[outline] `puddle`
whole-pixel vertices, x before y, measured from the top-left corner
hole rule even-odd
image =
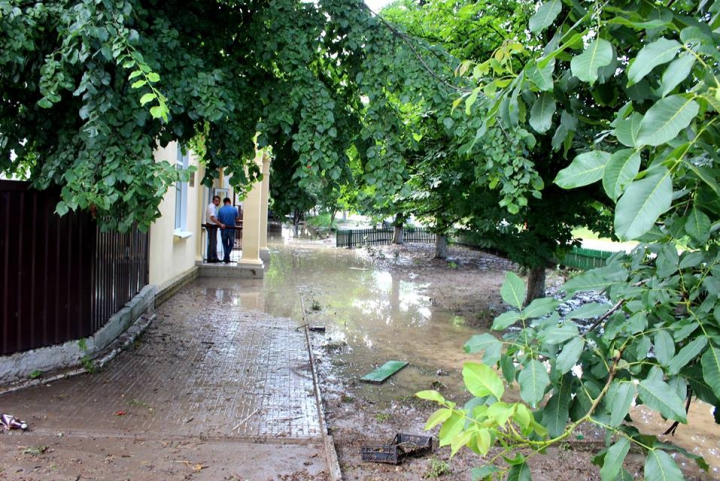
[[[227,280],[202,279],[208,301],[232,304],[263,311],[273,316],[291,318],[299,325],[325,326],[325,334],[312,334],[313,344],[325,343],[323,350],[332,354],[322,359],[334,365],[332,376],[337,376],[339,384],[351,386],[354,392],[382,410],[397,402],[403,402],[420,390],[437,388],[438,381],[453,393],[463,392],[461,371],[463,363],[474,358],[464,353],[462,346],[479,329],[466,326],[461,318],[435,304],[426,289],[428,284],[413,281],[414,275],[400,275],[377,269],[362,256],[359,250],[335,249],[333,240],[293,240],[285,232],[270,241],[272,259],[263,281],[243,280],[230,289]],[[680,426],[676,435],[666,439],[706,458],[712,469],[710,474],[714,479],[720,472],[720,427],[712,422],[711,406],[695,401],[691,409],[689,426]],[[359,383],[359,378],[390,360],[408,361],[409,365],[381,385]],[[640,424],[651,433],[662,433],[669,425],[658,417],[638,416]]]

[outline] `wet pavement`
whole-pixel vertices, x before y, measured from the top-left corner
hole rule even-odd
[[[461,364],[473,358],[461,350],[468,338],[479,331],[472,323],[435,304],[418,266],[405,276],[375,268],[359,250],[335,249],[330,241],[297,242],[282,236],[271,244],[272,259],[263,280],[201,279],[187,286],[156,310],[157,317],[143,337],[100,372],[0,396],[0,411],[13,413],[29,422],[31,432],[0,437],[0,479],[137,479],[148,480],[201,479],[216,480],[323,479],[329,468],[323,443],[323,426],[317,406],[305,325],[322,325],[327,331],[309,335],[316,352],[326,364],[326,382],[352,387],[352,393],[370,400],[378,410],[400,403],[419,390],[432,388],[438,380],[452,391],[462,390]],[[381,386],[358,383],[357,379],[388,360],[405,360],[411,364]],[[27,446],[48,445],[57,453],[64,449],[75,465],[63,466],[59,460],[19,455]],[[498,259],[474,268],[495,275],[509,267]],[[720,437],[715,431],[701,434],[714,448]],[[690,450],[700,442],[694,435],[688,445]],[[77,453],[87,451],[92,460]],[[698,433],[690,426],[686,433]]]
[[[49,438],[62,438],[66,444],[82,438],[105,443],[112,439],[170,443],[193,440],[205,445],[206,456],[212,456],[213,446],[223,444],[221,459],[205,459],[206,466],[224,465],[247,479],[277,479],[300,472],[314,477],[328,471],[308,345],[305,329],[290,319],[271,316],[252,309],[263,282],[243,281],[251,284],[247,294],[237,280],[215,280],[211,283],[200,281],[188,285],[156,311],[156,318],[143,336],[101,371],[34,387],[0,396],[2,409],[26,420],[31,428],[29,432],[0,437],[6,452],[12,451],[11,444],[20,442],[24,446],[44,443]],[[150,479],[136,473],[126,478],[104,477],[101,471],[78,472],[78,479]],[[202,468],[198,471],[208,479],[236,479],[215,477]],[[253,443],[247,448],[230,447],[233,443]],[[185,479],[179,471],[164,479]],[[14,479],[35,479],[21,468],[22,476]]]

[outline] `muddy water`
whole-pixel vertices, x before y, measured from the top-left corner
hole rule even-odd
[[[287,243],[274,249],[269,270],[266,274],[264,293],[264,310],[273,315],[292,317],[300,324],[325,327],[325,334],[313,334],[313,343],[324,346],[325,351],[332,352],[333,371],[363,397],[378,404],[379,408],[411,395],[420,390],[447,387],[456,392],[462,388],[461,368],[463,363],[472,358],[462,350],[463,344],[477,331],[464,325],[464,320],[435,305],[426,291],[427,285],[401,279],[398,275],[374,269],[358,250],[336,249],[328,242],[294,244],[286,239]],[[359,378],[390,360],[407,361],[408,366],[381,385],[360,383]]]
[[[247,308],[261,310],[275,316],[293,318],[299,325],[322,326],[327,332],[312,334],[312,342],[332,354],[323,361],[333,362],[339,384],[351,385],[354,392],[383,409],[393,403],[404,402],[417,391],[436,388],[454,393],[453,398],[463,391],[461,374],[462,364],[474,358],[464,353],[461,346],[478,330],[466,326],[462,319],[435,305],[425,285],[392,273],[375,269],[357,250],[336,249],[330,241],[299,242],[286,236],[279,236],[271,242],[272,259],[263,281],[241,281],[237,287],[228,288],[226,280],[204,280],[208,301],[227,302]],[[711,406],[696,401],[691,408],[688,426],[680,426],[676,435],[665,439],[706,458],[712,469],[709,477],[698,473],[682,460],[678,460],[695,479],[720,479],[720,430],[712,421]],[[381,385],[361,383],[358,379],[389,360],[408,361],[408,366]],[[636,409],[633,416],[640,430],[658,434],[669,426],[663,419]]]

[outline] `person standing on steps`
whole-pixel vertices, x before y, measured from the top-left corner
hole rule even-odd
[[[236,223],[239,218],[239,214],[237,209],[231,205],[231,200],[226,197],[223,201],[224,206],[220,208],[217,214],[217,217],[223,227],[221,232],[224,255],[223,262],[228,264],[230,261],[230,254],[233,250],[235,238],[235,229]]]
[[[209,263],[216,263],[220,261],[217,255],[217,234],[218,228],[222,228],[224,227],[221,222],[217,219],[217,207],[220,203],[220,196],[214,196],[211,203],[207,206],[206,211],[205,227],[206,227],[208,234],[208,240],[206,260]]]

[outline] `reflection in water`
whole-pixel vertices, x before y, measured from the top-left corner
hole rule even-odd
[[[325,336],[313,334],[313,343],[323,342],[334,352],[332,360],[340,377],[381,410],[396,402],[402,402],[417,391],[436,388],[434,384],[439,381],[454,392],[464,392],[461,374],[462,364],[475,358],[463,352],[463,345],[477,330],[467,326],[449,312],[434,305],[426,290],[428,285],[403,280],[391,272],[378,271],[355,251],[335,248],[328,241],[297,242],[290,236],[285,236],[271,244],[272,261],[266,271],[264,281],[249,280],[202,279],[208,302],[231,302],[249,309],[260,309],[274,316],[291,318],[301,325],[321,325],[326,327]],[[716,477],[720,466],[720,432],[707,411],[711,408],[703,403],[695,402],[688,417],[690,426],[680,426],[676,436],[666,439],[705,457],[712,466],[711,476]],[[356,383],[357,379],[389,360],[407,361],[411,364],[382,385]],[[668,426],[659,416],[641,415],[635,411],[636,422],[649,432],[662,433]],[[438,371],[449,374],[438,378]],[[404,278],[415,278],[411,273]]]

